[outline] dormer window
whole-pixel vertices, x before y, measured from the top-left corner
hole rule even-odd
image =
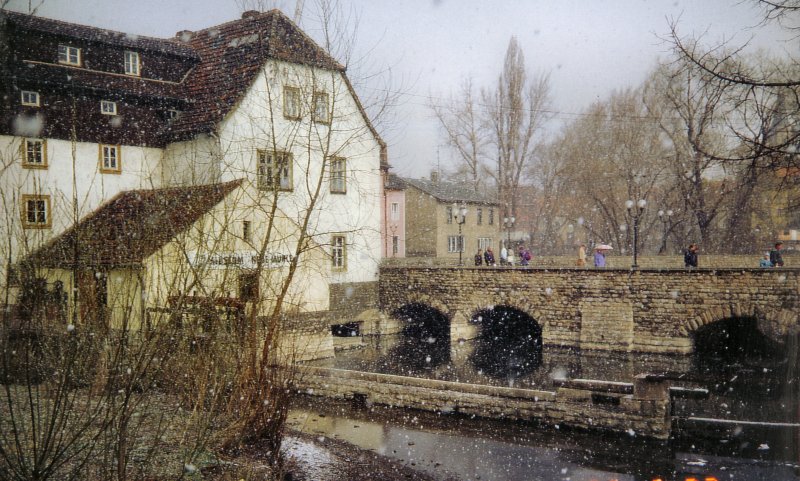
[[[165,112],[165,117],[168,122],[171,122],[178,118],[180,114],[180,111],[174,109],[170,109]]]
[[[117,115],[117,109],[116,102],[104,100],[102,99],[100,109],[102,114],[109,115]]]
[[[40,106],[40,101],[38,92],[28,91],[23,90],[21,93],[21,101],[22,105],[27,106],[36,106],[36,107]]]
[[[124,51],[124,71],[126,75],[140,76],[140,61],[138,52],[128,51]]]
[[[64,64],[77,66],[81,66],[81,50],[78,48],[65,45],[58,45],[58,62]]]

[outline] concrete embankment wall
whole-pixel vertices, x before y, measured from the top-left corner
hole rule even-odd
[[[662,381],[654,381],[642,376],[633,384],[572,380],[553,391],[535,390],[479,385],[319,367],[300,367],[297,383],[298,389],[314,395],[343,399],[350,399],[400,407],[447,413],[457,413],[495,419],[534,421],[553,426],[565,426],[584,429],[611,431],[666,440],[670,433],[669,398],[667,386]]]

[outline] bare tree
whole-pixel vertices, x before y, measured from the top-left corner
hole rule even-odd
[[[520,197],[520,191],[541,140],[544,125],[550,117],[548,107],[550,102],[549,77],[545,74],[538,74],[531,80],[525,65],[523,52],[516,38],[512,37],[509,42],[503,70],[499,76],[495,87],[481,89],[480,98],[476,98],[472,81],[468,79],[463,82],[459,93],[442,104],[433,103],[431,107],[444,132],[448,145],[454,149],[464,172],[472,184],[480,188],[484,178],[491,180],[495,184],[482,187],[496,189],[499,201],[503,204],[504,215],[510,217],[516,212]]]
[[[523,176],[532,160],[537,143],[537,135],[541,135],[544,124],[550,117],[547,109],[550,101],[549,86],[549,76],[541,73],[529,82],[523,52],[516,38],[512,36],[506,54],[504,68],[494,89],[484,89],[481,94],[487,112],[486,123],[492,134],[491,140],[496,150],[496,170],[490,172],[497,186],[499,201],[503,204],[506,216],[515,215],[519,188],[523,180]]]
[[[646,200],[650,206],[663,206],[667,193],[663,186],[666,168],[666,154],[657,125],[648,120],[640,89],[615,92],[608,100],[596,103],[586,110],[580,118],[565,127],[560,136],[551,147],[550,155],[558,156],[560,165],[558,176],[565,185],[560,190],[566,205],[556,210],[563,218],[562,222],[577,222],[594,241],[610,243],[618,247],[633,246],[633,220],[626,208],[626,200]],[[654,231],[656,208],[644,209],[642,217],[637,220],[640,227],[639,249],[645,246]]]
[[[728,198],[735,189],[734,182],[727,176],[721,159],[726,156],[730,148],[725,135],[724,121],[729,112],[725,104],[727,86],[713,77],[704,75],[690,66],[663,66],[655,72],[647,84],[647,103],[648,113],[659,125],[671,150],[670,169],[674,188],[681,192],[680,209],[692,216],[692,233],[697,237],[693,240],[702,242],[707,249],[718,243],[717,220],[724,212]]]
[[[444,131],[448,145],[456,151],[463,166],[463,170],[467,177],[477,190],[485,187],[483,177],[486,171],[492,169],[487,164],[488,133],[484,127],[482,108],[475,96],[472,78],[462,81],[461,90],[458,97],[451,97],[442,105],[434,103],[430,106]]]
[[[713,79],[726,90],[728,103],[735,109],[734,120],[727,124],[731,136],[737,139],[742,147],[731,150],[729,156],[724,159],[738,165],[734,168],[741,172],[743,163],[768,169],[778,176],[784,185],[794,185],[797,176],[786,175],[788,169],[792,170],[800,166],[800,121],[797,114],[800,109],[800,72],[797,68],[798,60],[790,51],[788,58],[776,60],[763,55],[755,61],[744,54],[747,43],[736,46],[725,43],[708,47],[702,46],[702,37],[689,37],[681,36],[677,22],[673,21],[670,26],[670,39],[677,58],[690,67],[694,75]],[[793,35],[799,30],[800,4],[797,0],[755,0],[751,2],[762,9],[762,26],[774,22]],[[800,207],[800,198],[796,197],[790,201],[795,208]],[[750,169],[751,174],[745,177],[752,179],[752,174],[756,170]]]

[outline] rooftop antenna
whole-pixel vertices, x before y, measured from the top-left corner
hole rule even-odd
[[[304,0],[297,0],[296,2],[296,6],[294,15],[294,19],[295,24],[299,24],[301,20],[304,4]]]

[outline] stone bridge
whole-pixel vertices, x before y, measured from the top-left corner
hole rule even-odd
[[[685,354],[693,351],[693,333],[704,325],[733,318],[755,318],[760,332],[779,342],[800,331],[800,268],[771,269],[730,268],[726,269],[592,269],[384,267],[380,272],[379,298],[380,308],[390,321],[376,327],[379,332],[397,332],[405,321],[396,314],[410,307],[434,308],[441,313],[440,322],[449,322],[450,340],[475,338],[478,332],[477,315],[504,306],[526,314],[538,324],[543,344],[598,350]]]

